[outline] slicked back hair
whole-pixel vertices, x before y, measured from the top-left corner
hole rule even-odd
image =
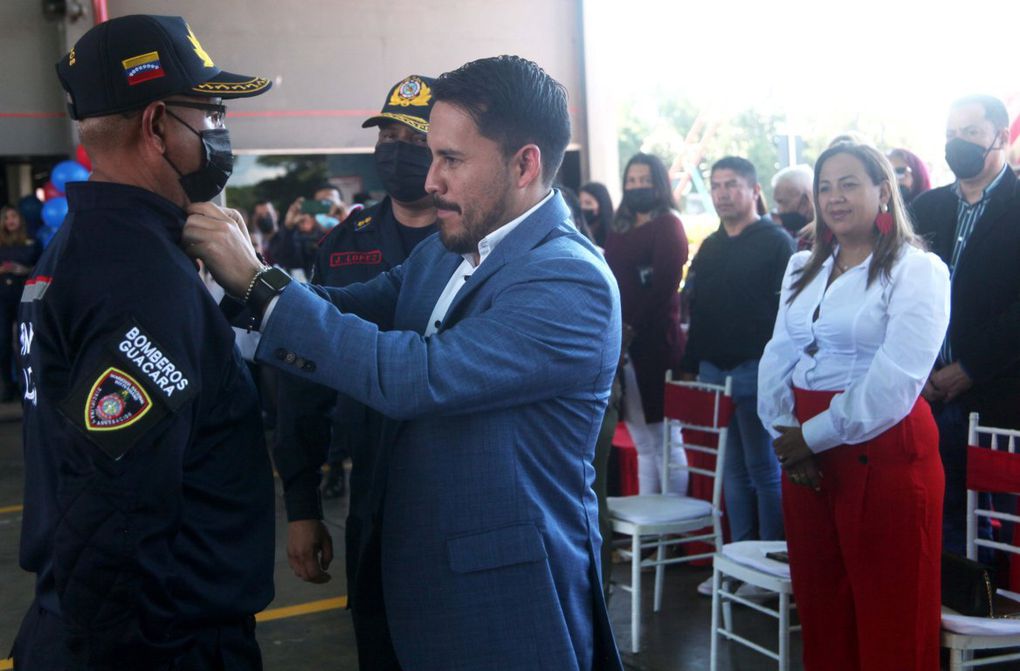
[[[435,101],[454,105],[472,117],[481,135],[498,143],[507,159],[525,145],[534,144],[540,147],[543,185],[551,185],[561,164],[571,133],[566,90],[535,63],[517,56],[504,55],[470,62],[453,71],[442,74],[432,87]]]

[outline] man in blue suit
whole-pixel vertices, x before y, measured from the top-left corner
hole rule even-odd
[[[234,214],[206,204],[193,206],[183,238],[188,252],[204,261],[229,294],[243,299],[263,333],[257,359],[354,397],[392,419],[384,430],[385,477],[376,486],[381,590],[395,655],[404,670],[621,669],[602,594],[597,560],[601,545],[593,486],[593,451],[619,355],[621,328],[618,289],[599,252],[574,229],[562,197],[550,188],[571,133],[564,89],[535,64],[520,58],[504,56],[472,62],[437,79],[428,143],[434,159],[425,185],[437,202],[439,233],[418,246],[404,264],[366,283],[333,290],[291,283],[281,271],[260,267]]]

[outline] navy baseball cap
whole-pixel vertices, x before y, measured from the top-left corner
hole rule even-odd
[[[272,84],[267,78],[229,73],[218,68],[183,18],[171,16],[131,15],[112,19],[94,27],[82,36],[71,50],[56,66],[58,77],[69,98],[68,107],[72,119],[106,115],[140,108],[154,101],[174,95],[208,96],[227,99],[254,96],[268,91]]]
[[[417,131],[428,134],[429,128],[429,118],[433,103],[432,87],[435,79],[418,75],[410,75],[393,86],[390,90],[380,114],[371,117],[362,124],[363,128],[379,125],[388,120],[396,121],[408,126]]]

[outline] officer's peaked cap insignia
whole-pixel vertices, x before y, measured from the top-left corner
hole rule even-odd
[[[432,88],[435,79],[419,75],[409,75],[393,86],[390,90],[380,113],[371,117],[364,122],[362,127],[377,126],[387,121],[395,121],[406,125],[419,132],[428,133],[430,113],[434,102]]]

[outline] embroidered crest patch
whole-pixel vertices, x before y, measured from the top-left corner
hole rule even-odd
[[[114,367],[110,367],[103,372],[92,386],[85,405],[84,414],[85,427],[89,431],[111,431],[126,428],[141,420],[152,409],[152,400],[141,384],[125,372]]]
[[[151,431],[161,424],[165,416],[175,414],[198,394],[198,386],[181,352],[168,350],[159,343],[133,319],[129,318],[124,324],[110,334],[76,376],[70,393],[57,405],[62,414],[94,444],[115,460],[120,459],[134,447],[149,437]]]
[[[420,107],[428,105],[432,97],[432,93],[430,87],[423,81],[416,77],[409,77],[400,83],[393,91],[389,101],[390,105],[403,107],[412,106]]]

